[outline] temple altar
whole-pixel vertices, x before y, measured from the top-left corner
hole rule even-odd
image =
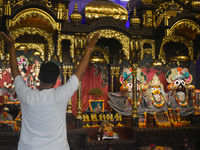
[[[199,57],[200,47],[200,1],[194,0],[128,0],[125,7],[120,5],[119,0],[92,0],[75,2],[67,0],[0,0],[0,31],[11,34],[16,41],[15,46],[19,71],[27,85],[34,90],[41,84],[38,77],[41,62],[52,61],[58,65],[61,72],[54,88],[66,83],[76,70],[85,52],[87,37],[99,32],[100,36],[92,53],[90,62],[76,92],[68,103],[66,113],[66,121],[68,141],[71,150],[131,150],[157,149],[178,150],[200,150],[199,140],[200,134],[200,61]],[[17,148],[23,117],[21,113],[20,103],[16,94],[9,64],[8,46],[0,36],[0,150],[13,150]],[[74,3],[73,8],[69,3]]]

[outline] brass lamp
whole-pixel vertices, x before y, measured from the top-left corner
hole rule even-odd
[[[107,61],[105,59],[100,56],[96,55],[92,55],[94,56],[91,56],[90,63],[105,63]]]
[[[186,55],[182,54],[178,54],[180,55],[170,57],[170,61],[173,61],[177,62],[178,66],[182,65],[181,64],[181,62],[189,62],[190,61],[190,57]]]

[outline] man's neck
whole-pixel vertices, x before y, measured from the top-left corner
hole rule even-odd
[[[38,89],[40,90],[53,88],[55,84],[54,83],[48,84],[46,84],[42,82],[40,82],[40,85]]]

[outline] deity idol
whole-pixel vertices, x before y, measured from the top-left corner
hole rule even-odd
[[[19,57],[17,57],[18,67],[19,71],[21,75],[25,81],[26,82],[27,82],[27,78],[26,73],[27,72],[29,63],[27,58],[24,58],[26,57],[22,55]]]
[[[194,112],[193,101],[191,97],[191,92],[196,88],[192,85],[189,84],[192,82],[192,75],[190,74],[189,73],[187,68],[183,68],[177,67],[179,68],[174,68],[170,70],[166,73],[166,78],[168,83],[170,83],[168,86],[168,90],[169,90],[168,94],[169,104],[169,108],[174,109],[179,109],[180,116],[186,116],[193,113]]]
[[[122,85],[120,89],[120,92],[108,92],[108,95],[110,99],[110,101],[108,101],[109,105],[116,111],[121,114],[125,116],[131,116],[132,112],[132,103],[133,105],[132,96],[132,70],[127,68],[126,67],[123,71],[123,76],[122,74],[121,81]],[[146,111],[143,104],[144,100],[143,96],[144,96],[146,89],[147,91],[147,86],[145,86],[145,84],[147,80],[147,77],[138,67],[137,72],[137,98],[138,114],[142,114]]]
[[[164,87],[162,83],[160,82],[159,78],[156,74],[152,77],[154,78],[148,83],[149,85],[149,86],[146,99],[145,98],[146,103],[147,113],[152,114],[153,116],[154,112],[156,113],[160,113],[167,112],[168,110],[166,102],[167,102],[166,93],[164,91]]]
[[[30,88],[35,89],[39,87],[40,83],[40,81],[38,77],[39,75],[40,68],[40,64],[36,59],[35,62],[32,66],[32,68],[30,72],[30,74],[28,78],[28,80]]]

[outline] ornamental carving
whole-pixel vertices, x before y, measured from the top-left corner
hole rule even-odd
[[[106,38],[111,39],[109,38],[114,38],[119,41],[122,46],[122,50],[127,59],[129,59],[130,42],[130,38],[124,34],[120,32],[114,30],[104,29],[103,30],[99,30],[95,32],[91,33],[91,36],[97,32],[101,33],[100,34],[99,40],[101,38]]]
[[[35,54],[40,56],[40,57],[44,62],[44,58],[45,48],[44,44],[29,43],[15,43],[15,48],[18,50],[24,50],[19,48],[21,48],[21,46],[22,46],[26,48],[28,50],[33,49],[37,51],[38,52],[40,53],[36,54],[35,52]]]
[[[65,35],[59,34],[58,37],[57,52],[57,56],[59,57],[59,61],[62,62],[62,43],[61,45],[62,40],[69,40],[71,44],[70,47],[70,56],[73,60],[74,58],[74,35]]]
[[[30,9],[26,9],[17,14],[11,21],[9,25],[9,27],[14,26],[18,23],[20,23],[21,20],[26,20],[26,18],[30,18],[35,17],[42,19],[45,23],[45,21],[49,22],[49,23],[53,28],[54,29],[56,30],[57,28],[57,24],[51,15],[47,13],[47,12],[37,8],[28,8]]]
[[[51,57],[53,54],[53,34],[39,28],[31,27],[23,27],[25,28],[21,28],[14,30],[10,31],[10,34],[14,37],[12,38],[16,39],[20,36],[24,35],[25,34],[31,34],[35,35],[37,34],[44,38],[47,42],[48,46],[48,61],[50,61]]]
[[[181,36],[177,36],[173,35],[173,36],[164,37],[163,40],[162,44],[160,49],[159,58],[165,65],[166,63],[166,57],[165,52],[163,48],[164,45],[170,42],[179,42],[185,44],[188,48],[189,55],[191,60],[193,60],[193,44],[192,40],[187,39]]]
[[[0,36],[0,57],[2,61],[4,58],[4,43],[2,38]]]
[[[174,35],[176,30],[180,28],[187,27],[191,29],[193,30],[191,31],[195,31],[198,35],[200,32],[200,26],[198,24],[191,20],[187,19],[183,19],[179,21],[174,24],[171,28],[171,30],[170,28],[167,32],[167,35],[170,36]]]
[[[140,42],[141,46],[141,61],[143,58],[145,53],[150,54],[148,55],[152,55],[153,59],[155,59],[155,40],[149,39],[141,39],[141,44]],[[144,48],[144,44],[150,44],[151,46],[151,48]]]

